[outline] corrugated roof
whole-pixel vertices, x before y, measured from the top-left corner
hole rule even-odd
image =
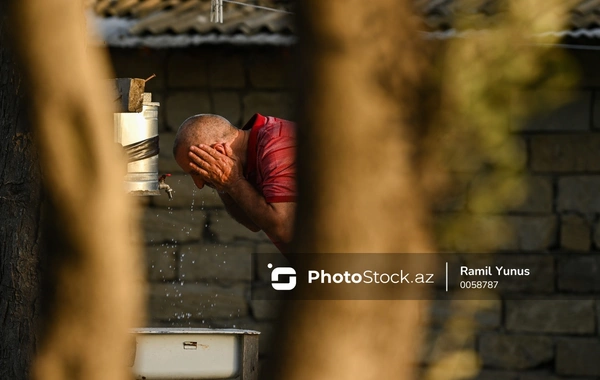
[[[184,46],[206,43],[276,44],[288,45],[295,42],[293,16],[229,3],[224,3],[223,24],[210,23],[210,0],[98,0],[94,7],[98,23],[105,41],[112,46],[135,46],[144,45],[156,47]],[[454,24],[457,17],[467,14],[492,15],[503,11],[499,0],[413,0],[417,11],[423,14],[426,28],[434,37],[443,32],[456,33]],[[559,33],[567,32],[569,36],[598,37],[597,33],[585,33],[586,30],[600,29],[600,0],[579,0],[570,12],[570,22],[566,31],[548,31]],[[264,6],[282,10],[289,10],[294,0],[237,0],[242,2]],[[541,7],[544,0],[540,0]]]
[[[213,33],[224,35],[242,34],[248,36],[264,33],[271,34],[294,35],[294,26],[291,14],[280,13],[228,3],[224,4],[222,24],[210,22],[210,0],[99,0],[94,7],[96,14],[103,18],[116,17],[136,20],[129,31],[132,36],[149,35],[176,34],[194,34],[207,35]],[[280,1],[254,1],[249,3],[284,10],[289,8]]]
[[[462,15],[471,15],[476,14],[485,16],[489,16],[503,11],[501,2],[497,0],[473,0],[469,1],[453,0],[414,0],[416,7],[425,17],[426,24],[430,27],[432,31],[441,31],[455,28],[454,22],[456,18]],[[571,7],[568,28],[573,30],[584,28],[591,29],[600,27],[600,0],[575,0],[575,6]],[[544,7],[544,0],[539,0],[540,7]]]

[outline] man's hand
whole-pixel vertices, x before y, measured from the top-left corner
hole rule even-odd
[[[214,148],[202,144],[190,147],[189,157],[191,169],[205,178],[207,184],[219,191],[226,191],[241,179],[243,179],[242,175],[243,171],[240,160],[235,156],[229,144],[217,144]]]

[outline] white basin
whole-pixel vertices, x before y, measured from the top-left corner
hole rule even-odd
[[[250,330],[225,329],[177,328],[139,328],[132,331],[135,337],[136,345],[134,361],[132,368],[136,379],[156,380],[187,379],[229,379],[238,377],[242,380],[256,379],[258,362],[258,342],[259,332]]]

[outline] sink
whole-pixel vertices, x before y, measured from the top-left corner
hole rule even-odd
[[[132,369],[136,379],[154,380],[195,379],[227,379],[238,378],[242,380],[253,380],[257,378],[258,372],[258,344],[259,332],[251,330],[228,329],[180,328],[140,328],[132,330],[135,340],[135,352]]]

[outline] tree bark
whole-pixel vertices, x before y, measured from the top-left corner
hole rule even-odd
[[[15,61],[15,56],[8,46],[7,35],[11,33],[7,18],[6,2],[2,2],[0,7],[0,217],[0,379],[24,380],[29,378],[29,365],[33,355],[36,343],[36,329],[38,310],[40,232],[39,221],[41,210],[41,183],[36,155],[31,136],[31,126],[25,103],[21,74]]]
[[[419,156],[418,94],[423,79],[424,55],[416,17],[412,15],[409,0],[337,1],[308,0],[301,3],[301,46],[303,91],[301,97],[298,174],[299,202],[294,246],[299,260],[310,260],[311,253],[340,254],[340,260],[359,260],[367,270],[369,261],[382,258],[369,255],[375,253],[416,253],[405,257],[407,269],[427,264],[419,253],[433,252],[429,226],[428,201],[423,190]],[[294,302],[283,319],[286,326],[279,364],[278,379],[413,379],[420,349],[420,293],[405,295],[413,301],[314,301]],[[352,259],[344,253],[362,253],[362,257]]]

